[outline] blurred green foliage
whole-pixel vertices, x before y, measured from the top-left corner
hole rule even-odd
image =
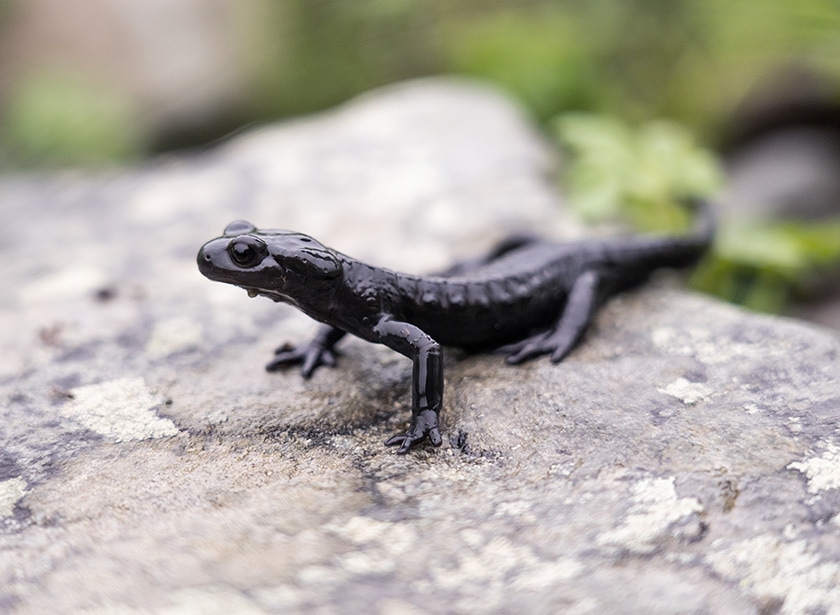
[[[681,125],[668,121],[651,121],[634,130],[626,123],[612,116],[575,113],[560,116],[554,123],[557,138],[570,156],[570,163],[563,176],[563,185],[573,207],[582,217],[591,221],[622,217],[635,228],[646,231],[677,232],[688,228],[689,214],[676,204],[690,197],[710,197],[722,185],[722,174],[715,158],[709,151],[699,148],[691,134]]]
[[[744,94],[781,67],[802,66],[835,79],[840,78],[840,7],[835,0],[526,0],[245,0],[235,5],[241,70],[247,84],[239,111],[240,124],[304,113],[334,105],[372,87],[416,76],[447,73],[470,75],[495,82],[518,97],[541,123],[571,110],[604,113],[637,122],[664,116],[685,124],[705,142],[712,142]],[[95,91],[70,75],[71,84],[31,85],[38,76],[23,83],[27,92],[12,92],[16,109],[3,123],[17,140],[11,156],[29,164],[39,160],[82,163],[121,155],[132,146],[139,155],[151,139],[122,134],[144,128],[107,119],[126,113],[107,103],[102,124],[89,125]],[[205,132],[208,141],[234,128],[227,122]],[[51,140],[39,131],[39,112],[53,129]],[[66,95],[67,105],[49,102]],[[82,96],[91,98],[89,105],[79,104]],[[13,5],[10,0],[0,0],[0,7]]]
[[[68,75],[37,74],[20,84],[7,104],[2,133],[6,154],[14,166],[96,165],[135,157],[142,149],[143,137],[137,116],[129,100],[116,92],[104,90],[86,81],[72,78]]]
[[[433,31],[447,11],[445,0],[282,0],[249,3],[243,10],[247,13],[244,43],[249,58],[251,90],[249,94],[249,110],[257,118],[271,118],[305,113],[331,106],[374,87],[411,77],[447,71],[437,48],[438,41]]]
[[[594,109],[608,96],[609,82],[595,76],[597,52],[585,33],[578,28],[568,11],[507,11],[453,20],[444,27],[444,61],[453,72],[469,74],[490,80],[512,92],[522,101],[537,119],[545,121],[562,109]]]
[[[333,104],[372,87],[408,77],[442,73],[468,74],[495,82],[521,99],[539,121],[544,121],[569,110],[595,111],[637,121],[666,116],[688,125],[706,141],[714,137],[742,96],[778,71],[796,65],[836,79],[840,76],[840,8],[834,0],[545,0],[286,0],[248,3],[253,26],[247,40],[253,58],[253,104],[262,116],[305,112]]]
[[[780,314],[794,299],[806,297],[818,283],[818,277],[828,269],[840,266],[840,217],[820,223],[725,220],[721,223],[712,256],[703,262],[693,274],[691,281],[694,287],[755,310]]]
[[[489,78],[507,87],[525,101],[542,121],[569,110],[595,111],[637,121],[666,116],[686,124],[706,140],[715,136],[745,94],[782,70],[792,67],[807,69],[836,80],[840,75],[840,5],[829,0],[582,0],[547,0],[506,4],[500,9],[464,13],[445,26],[444,64],[450,69]]]
[[[634,128],[614,117],[588,114],[561,115],[554,123],[557,138],[568,157],[562,182],[572,207],[586,220],[599,221],[620,218],[638,230],[673,233],[684,232],[688,226],[690,213],[684,202],[693,197],[711,198],[723,182],[714,155],[696,145],[687,129],[674,123],[655,121]],[[713,249],[692,275],[693,287],[756,310],[778,313],[798,294],[808,290],[809,284],[822,269],[840,264],[840,218],[815,224],[745,220],[730,216],[721,217]]]

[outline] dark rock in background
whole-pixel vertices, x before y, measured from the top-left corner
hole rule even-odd
[[[304,382],[295,371],[267,375],[262,368],[277,344],[306,339],[315,327],[295,311],[203,279],[194,268],[197,248],[235,218],[304,231],[351,255],[394,268],[426,272],[480,251],[511,231],[534,230],[560,237],[582,234],[564,214],[550,180],[553,155],[510,102],[491,91],[458,82],[425,81],[379,91],[331,113],[246,134],[203,156],[170,159],[106,176],[67,174],[5,178],[0,185],[0,281],[0,403],[4,410],[0,446],[0,605],[9,612],[143,612],[181,609],[193,612],[418,612],[651,613],[836,612],[840,603],[840,342],[834,333],[795,321],[759,316],[680,290],[669,274],[608,304],[578,349],[559,366],[541,359],[513,369],[496,356],[447,352],[443,447],[397,456],[381,442],[408,422],[409,362],[384,348],[346,339],[339,365]]]

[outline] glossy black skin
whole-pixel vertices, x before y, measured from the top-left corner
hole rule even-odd
[[[199,269],[207,278],[244,287],[252,297],[260,295],[293,305],[323,325],[312,341],[299,347],[281,346],[266,368],[270,371],[298,363],[306,379],[321,365],[336,365],[335,344],[347,333],[391,348],[413,360],[411,422],[408,431],[391,437],[385,445],[398,445],[400,454],[427,438],[437,447],[441,442],[439,419],[443,394],[442,345],[502,351],[511,365],[548,353],[552,362],[559,362],[574,348],[599,307],[609,296],[643,282],[655,268],[689,266],[703,254],[712,239],[714,224],[707,207],[702,207],[693,233],[683,237],[625,237],[569,243],[559,243],[524,237],[509,239],[484,258],[457,265],[437,276],[410,275],[370,266],[331,249],[305,235],[288,231],[259,230],[246,221],[232,222],[221,236],[203,245],[197,257]]]

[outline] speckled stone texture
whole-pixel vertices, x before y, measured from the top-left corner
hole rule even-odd
[[[382,441],[407,425],[410,363],[385,348],[345,339],[339,365],[303,382],[296,371],[268,374],[261,369],[276,345],[308,338],[315,326],[294,310],[202,278],[194,267],[197,248],[235,218],[308,232],[331,246],[374,263],[421,273],[480,251],[510,231],[535,230],[557,236],[580,236],[552,186],[553,154],[512,103],[495,92],[466,82],[423,81],[379,91],[324,115],[249,132],[209,152],[102,175],[68,173],[0,180],[0,348],[0,405],[0,611],[16,613],[424,613],[840,613],[840,342],[834,334],[798,322],[757,316],[687,292],[669,275],[607,304],[580,347],[556,367],[543,358],[513,369],[497,357],[447,352],[443,447],[397,456]]]

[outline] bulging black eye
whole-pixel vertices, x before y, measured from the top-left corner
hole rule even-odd
[[[231,258],[236,265],[243,268],[253,267],[262,261],[267,254],[267,248],[265,243],[261,240],[252,236],[242,236],[231,241],[228,245],[228,252]]]

